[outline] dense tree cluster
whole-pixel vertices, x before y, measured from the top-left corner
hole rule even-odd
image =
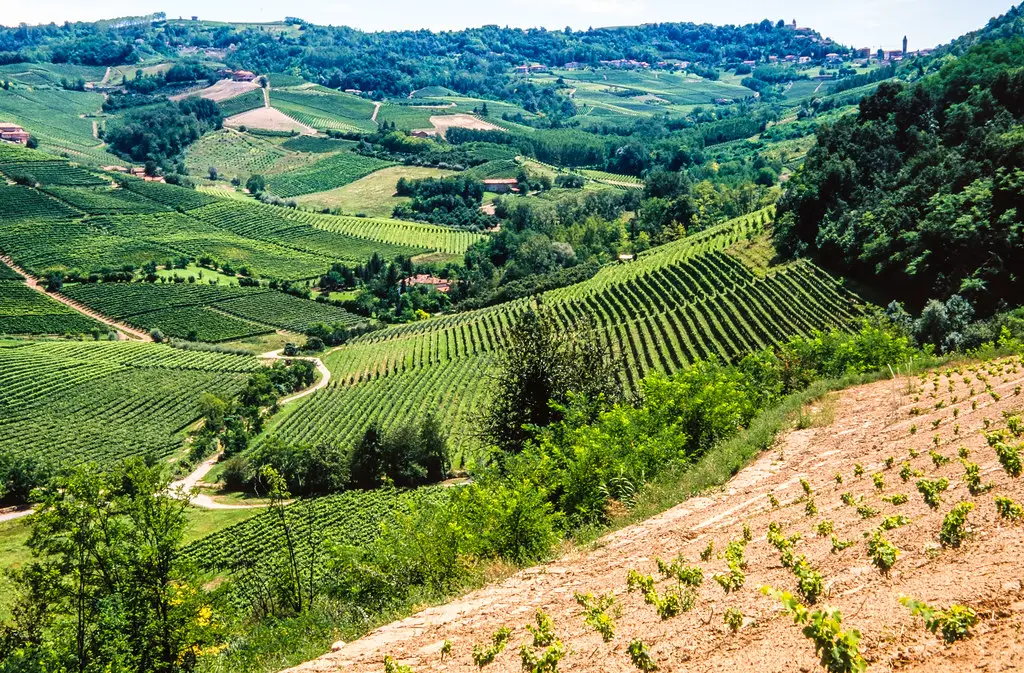
[[[784,255],[812,254],[834,269],[858,277],[919,306],[932,297],[943,299],[961,293],[983,315],[992,314],[1003,298],[1024,296],[1024,224],[1024,58],[1024,38],[981,43],[957,59],[948,60],[939,72],[912,86],[886,82],[861,102],[859,113],[818,129],[818,141],[780,203],[774,241]]]
[[[204,98],[192,97],[176,103],[167,102],[159,106],[127,111],[119,120],[110,124],[104,133],[104,138],[112,150],[126,159],[137,161],[149,161],[161,164],[169,162],[179,157],[188,146],[198,140],[204,132],[221,128],[223,120],[219,107],[215,102]]]

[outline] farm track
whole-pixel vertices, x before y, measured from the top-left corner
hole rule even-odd
[[[41,293],[75,310],[84,315],[115,329],[121,334],[137,341],[151,342],[152,338],[147,334],[99,313],[59,293],[49,293],[41,286],[36,278],[14,263],[9,256],[0,254],[0,260],[16,272],[24,277],[24,282],[28,287]]]
[[[960,374],[950,379],[957,402],[933,410],[930,382],[913,384],[927,389],[915,405],[907,379],[856,386],[817,403],[811,412],[836,419],[828,426],[791,431],[720,489],[695,497],[653,518],[605,536],[587,550],[571,552],[551,563],[520,571],[508,579],[384,627],[319,658],[290,669],[286,673],[379,672],[385,655],[423,672],[469,673],[476,670],[470,654],[474,644],[487,642],[501,625],[513,628],[509,646],[487,669],[496,673],[519,671],[519,644],[530,641],[523,625],[532,622],[537,609],[549,614],[567,653],[558,670],[625,673],[634,670],[625,647],[634,637],[644,640],[660,670],[675,672],[781,672],[819,670],[813,646],[774,601],[756,591],[761,584],[793,592],[796,583],[764,536],[770,522],[780,522],[784,535],[801,534],[793,549],[824,575],[826,593],[822,603],[842,609],[843,626],[862,632],[861,648],[873,671],[1006,671],[1024,661],[1024,596],[1019,555],[1024,543],[1024,527],[997,518],[993,495],[1024,499],[1024,483],[1008,478],[981,434],[989,418],[999,425],[1003,412],[1018,412],[1024,403],[1014,392],[1024,381],[1019,363],[1015,371],[990,377],[1001,402],[986,393],[969,394]],[[655,558],[670,559],[678,554],[703,568],[706,577],[693,610],[663,622],[641,596],[625,591],[628,569],[658,577]],[[974,608],[981,619],[971,639],[947,648],[897,601],[901,593],[944,608],[955,602]],[[879,526],[880,515],[865,521],[839,498],[848,491],[885,515],[902,514],[911,522],[885,534],[902,552],[888,577],[871,565],[861,533]],[[725,570],[725,561],[697,562],[699,552],[712,542],[717,553],[742,535],[742,523],[749,523],[754,537],[746,547],[747,577],[742,589],[727,596],[709,574]],[[607,644],[584,622],[573,592],[613,593],[621,614],[616,617],[615,637]],[[938,510],[929,510],[912,482],[902,484],[897,469],[884,468],[888,456],[908,461],[930,479],[945,476],[951,484]],[[941,549],[936,539],[944,514],[959,500],[977,503],[969,518],[971,537],[961,549]],[[967,447],[993,491],[970,497],[957,456],[958,444]],[[813,532],[819,520],[832,520],[837,538],[854,542],[851,548],[833,554],[829,539]],[[741,610],[746,620],[737,635],[727,631],[722,614],[729,607]],[[800,479],[811,482],[819,514],[806,516]],[[933,434],[939,437],[937,452],[953,460],[942,467],[932,467]],[[906,505],[883,503],[881,495],[908,494]],[[452,655],[442,663],[439,653],[446,639],[453,643]],[[871,473],[884,475],[884,491],[873,489]],[[773,493],[782,504],[772,510],[765,493]],[[853,476],[857,464],[863,465],[865,476]],[[930,428],[911,435],[912,424]],[[844,485],[832,481],[835,473],[844,475]]]
[[[283,406],[313,393],[327,386],[331,378],[331,374],[320,358],[300,356],[287,357],[282,355],[280,350],[260,354],[257,358],[270,360],[279,359],[299,359],[313,362],[320,374],[320,379],[308,388],[283,399],[278,402],[279,406]],[[187,492],[195,488],[212,469],[221,458],[222,452],[218,452],[197,466],[195,470],[183,479],[174,482],[169,486],[172,492],[176,491]],[[217,502],[210,495],[203,493],[196,493],[191,500],[191,505],[205,509],[253,509],[266,507],[264,505],[234,505]],[[0,515],[0,522],[5,519]]]

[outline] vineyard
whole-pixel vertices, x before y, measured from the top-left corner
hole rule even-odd
[[[699,358],[717,357],[729,361],[813,330],[850,326],[860,314],[859,302],[833,279],[809,262],[798,262],[757,276],[725,250],[761,227],[763,213],[759,212],[659,248],[628,264],[608,265],[590,280],[543,294],[541,302],[561,324],[593,321],[596,338],[623,362],[622,383],[627,390],[635,389],[640,379],[654,372],[673,373]],[[326,363],[333,373],[331,384],[279,419],[272,432],[303,442],[351,442],[372,421],[387,427],[432,413],[442,416],[464,458],[469,458],[476,441],[472,429],[487,400],[487,372],[517,315],[530,305],[526,299],[487,308],[389,328],[362,336],[328,355]]]
[[[221,174],[246,178],[252,174],[266,174],[300,165],[306,161],[271,141],[254,135],[226,128],[219,131],[207,134],[189,148],[186,154],[186,166],[193,175],[205,175],[210,167],[216,167]]]
[[[178,350],[159,345],[125,342],[49,342],[24,342],[0,347],[0,453],[28,454],[53,462],[95,461],[106,464],[131,455],[169,456],[182,448],[182,430],[199,416],[198,398],[205,391],[227,398],[241,391],[249,375],[260,366],[255,359],[244,356]]]
[[[256,89],[245,93],[223,100],[218,103],[224,117],[229,117],[244,112],[264,106],[264,93],[262,89]]]
[[[56,335],[85,333],[95,329],[104,328],[101,324],[79,313],[73,309],[51,299],[17,280],[12,280],[16,275],[0,263],[0,334],[51,334]]]
[[[393,514],[407,510],[409,505],[435,496],[437,489],[426,488],[407,492],[384,489],[365,491],[351,491],[323,497],[286,508],[286,514],[298,540],[308,539],[311,526],[328,543],[347,546],[360,546],[373,541],[380,533],[380,524]],[[280,522],[276,513],[265,511],[260,514],[196,541],[186,548],[184,555],[202,569],[212,571],[229,570],[237,563],[271,557],[284,543]],[[298,550],[299,558],[307,557],[308,550],[300,540]]]
[[[0,120],[15,123],[22,126],[38,139],[42,149],[53,154],[66,156],[75,161],[93,165],[122,164],[121,160],[106,151],[102,142],[93,136],[93,120],[82,115],[95,115],[100,110],[104,97],[97,93],[72,91],[57,89],[29,89],[12,87],[8,90],[0,90]]]
[[[320,322],[351,325],[361,322],[361,318],[336,307],[261,288],[247,288],[197,284],[103,283],[65,287],[64,295],[103,314],[143,329],[159,329],[167,336],[214,342],[232,340],[282,329],[303,333],[310,325]]]
[[[378,253],[388,258],[437,250],[460,254],[479,236],[437,226],[393,221],[323,216],[259,203],[253,200],[219,199],[198,191],[116,175],[118,187],[88,171],[34,151],[4,144],[0,149],[0,173],[7,176],[28,175],[43,185],[40,189],[0,183],[0,207],[5,225],[0,230],[0,249],[33,274],[44,277],[51,270],[86,272],[134,266],[185,256],[195,259],[205,255],[266,278],[307,279],[324,272],[336,261],[359,263]],[[387,163],[347,153],[322,160],[351,166],[353,161],[367,172]]]
[[[418,672],[523,671],[787,671],[855,673],[871,670],[937,671],[1015,670],[1024,651],[1019,554],[1024,537],[1020,445],[1024,436],[1019,397],[1024,377],[1019,356],[985,362],[955,362],[929,372],[857,386],[797,408],[812,416],[808,428],[777,420],[782,432],[765,452],[758,441],[715,448],[681,477],[682,489],[699,493],[660,515],[615,530],[594,543],[379,629],[287,673],[322,671],[377,672],[389,656]],[[531,638],[535,649],[543,636],[554,664],[545,668],[528,666]],[[483,650],[501,632],[510,647]],[[701,486],[728,479],[723,488]]]
[[[330,155],[310,165],[298,168],[285,174],[269,177],[269,189],[276,195],[284,198],[325,191],[345,185],[382,168],[392,165],[390,162],[349,152],[343,152]]]
[[[371,119],[374,108],[374,103],[356,96],[317,86],[299,91],[287,91],[274,89],[271,95],[272,106],[301,123],[319,130],[334,130],[372,132],[376,130],[376,125]]]

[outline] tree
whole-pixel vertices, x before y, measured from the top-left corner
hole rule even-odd
[[[266,187],[266,183],[264,177],[257,174],[255,174],[250,176],[246,182],[246,189],[253,195],[264,193]]]
[[[621,394],[618,373],[620,365],[592,336],[586,326],[580,323],[564,325],[558,323],[552,314],[542,309],[525,312],[510,330],[507,348],[499,355],[496,374],[493,381],[494,396],[483,420],[485,438],[505,452],[515,453],[521,451],[537,429],[562,419],[562,409],[568,405],[571,395],[579,395],[598,405],[616,402]]]
[[[208,170],[208,174],[211,181],[215,181],[218,180],[219,174],[218,170],[215,166],[210,166]]]
[[[81,671],[117,670],[144,673],[175,673],[192,669],[199,650],[214,643],[213,613],[181,551],[188,519],[188,500],[168,494],[169,480],[158,465],[150,466],[140,459],[131,459],[104,474],[94,464],[79,467],[56,480],[42,492],[28,544],[34,558],[15,575],[17,592],[10,622],[4,625],[0,642],[0,660],[12,654],[25,660],[51,661],[46,670]]]

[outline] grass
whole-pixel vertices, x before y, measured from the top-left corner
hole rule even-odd
[[[454,172],[434,168],[411,166],[395,166],[379,170],[349,184],[332,190],[301,196],[295,200],[302,206],[320,209],[324,208],[337,209],[346,214],[364,214],[371,217],[390,217],[396,205],[409,201],[408,197],[395,196],[395,187],[399,178],[420,179],[431,177],[442,177],[455,174]]]
[[[186,529],[185,544],[200,539],[247,519],[260,512],[260,509],[219,509],[215,510],[193,507],[188,510],[189,527]],[[0,557],[0,564],[4,563]]]
[[[288,342],[302,344],[305,338],[292,334],[282,334],[275,332],[274,333],[252,336],[237,340],[225,342],[221,345],[228,347],[247,350],[255,354],[265,353],[266,352],[283,349]]]

